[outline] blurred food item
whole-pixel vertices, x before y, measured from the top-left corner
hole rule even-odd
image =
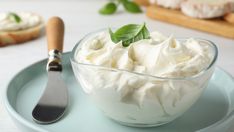
[[[182,1],[183,2],[187,0],[151,0],[149,1],[153,4],[156,4],[163,7],[168,8],[175,9],[179,9],[181,5]]]
[[[149,6],[150,4],[150,0],[134,0],[135,3],[141,6]]]
[[[189,16],[192,17],[197,18],[208,19],[213,18],[220,17],[228,13],[232,12],[233,9],[234,11],[234,0],[187,0],[181,4],[181,9],[184,14]]]
[[[170,23],[190,28],[210,33],[225,37],[234,39],[234,4],[234,0],[144,0],[148,2],[150,2],[150,6],[147,7],[146,14],[150,18]],[[167,9],[167,8],[171,8],[172,9]],[[199,18],[201,19],[196,19]]]
[[[0,13],[0,46],[5,46],[11,44],[16,44],[25,42],[36,38],[39,37],[44,26],[42,17],[34,13],[26,12],[20,12],[16,13],[12,12],[4,12]]]
[[[234,13],[229,13],[224,16],[224,20],[230,23],[234,24]]]
[[[146,15],[151,18],[154,19],[166,22],[171,23],[182,26],[198,30],[214,34],[234,39],[234,25],[221,19],[211,19],[207,20],[194,18],[189,17],[184,15],[181,11],[177,10],[171,10],[157,6],[153,5],[151,7],[150,5],[147,9]]]

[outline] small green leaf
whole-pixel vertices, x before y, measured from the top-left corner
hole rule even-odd
[[[142,11],[140,7],[135,3],[130,1],[123,1],[123,5],[125,9],[129,12],[134,13],[141,13]]]
[[[115,36],[111,29],[109,27],[109,33],[112,41],[116,43],[118,43],[119,42],[117,38]]]
[[[115,3],[111,2],[107,3],[104,7],[102,7],[99,11],[100,14],[109,15],[115,13],[117,9],[117,5]]]
[[[128,47],[131,43],[136,42],[143,39],[148,39],[150,38],[150,34],[148,30],[145,25],[146,24],[141,25],[133,24],[129,24],[124,26],[119,29],[114,33],[109,29],[109,31],[111,39],[114,43],[118,43],[118,42],[122,41],[122,45],[125,47]]]
[[[21,18],[15,13],[11,12],[8,14],[11,20],[12,18],[15,22],[20,23],[22,21]]]

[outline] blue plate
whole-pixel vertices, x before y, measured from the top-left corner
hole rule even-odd
[[[32,119],[31,112],[34,106],[41,95],[47,81],[47,75],[45,67],[47,61],[45,60],[41,61],[26,68],[16,75],[10,82],[6,90],[5,97],[4,96],[5,105],[9,113],[16,124],[24,132],[42,131],[51,132],[93,132],[97,131],[102,132],[195,132],[193,131],[202,132],[224,132],[228,130],[230,126],[234,124],[234,83],[233,78],[219,68],[216,69],[207,89],[197,103],[187,112],[184,115],[170,123],[159,127],[147,128],[137,128],[124,126],[117,123],[104,116],[87,97],[83,92],[79,84],[75,79],[70,65],[69,58],[70,53],[63,54],[63,64],[64,68],[63,73],[63,77],[69,89],[69,94],[70,100],[69,107],[64,117],[59,122],[48,125],[40,125],[35,123]]]

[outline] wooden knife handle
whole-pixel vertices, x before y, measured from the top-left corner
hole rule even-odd
[[[234,24],[234,13],[229,13],[224,16],[224,20],[230,23]]]
[[[48,45],[48,53],[51,50],[57,50],[61,52],[63,51],[63,47],[64,33],[64,23],[62,19],[58,17],[53,17],[49,19],[46,26],[47,43]]]

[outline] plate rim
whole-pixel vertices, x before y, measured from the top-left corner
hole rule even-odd
[[[3,91],[3,103],[5,108],[8,113],[8,115],[12,118],[13,118],[12,120],[16,126],[15,120],[29,128],[35,131],[44,132],[48,132],[48,131],[40,127],[33,124],[24,118],[18,113],[15,110],[10,103],[8,99],[8,93],[7,95],[9,88],[9,87],[11,83],[15,78],[15,77],[19,75],[26,70],[31,67],[40,63],[41,63],[46,60],[46,58],[41,60],[40,60],[36,62],[32,63],[25,67],[21,69],[15,74],[12,77],[12,78],[7,81],[7,85],[5,87]]]
[[[49,132],[49,131],[30,122],[24,118],[18,113],[15,110],[9,102],[7,94],[8,92],[9,86],[13,81],[15,78],[15,77],[19,75],[26,70],[31,67],[38,64],[39,63],[41,63],[47,59],[48,58],[45,58],[43,59],[28,65],[20,70],[9,79],[6,84],[7,84],[3,90],[3,104],[8,114],[11,118],[13,118],[12,120],[16,126],[15,120],[19,122],[22,125],[26,126],[26,127],[31,129],[35,131],[45,132]],[[206,127],[199,130],[197,130],[197,132],[206,130],[211,128],[216,127],[225,123],[233,119],[234,119],[234,115],[224,118],[226,117],[224,117],[218,121],[211,125]],[[216,66],[215,69],[217,69],[223,72],[234,82],[234,78],[231,74],[227,72],[222,68],[218,66]],[[70,54],[72,52],[65,52],[64,54],[63,52],[63,56]]]

